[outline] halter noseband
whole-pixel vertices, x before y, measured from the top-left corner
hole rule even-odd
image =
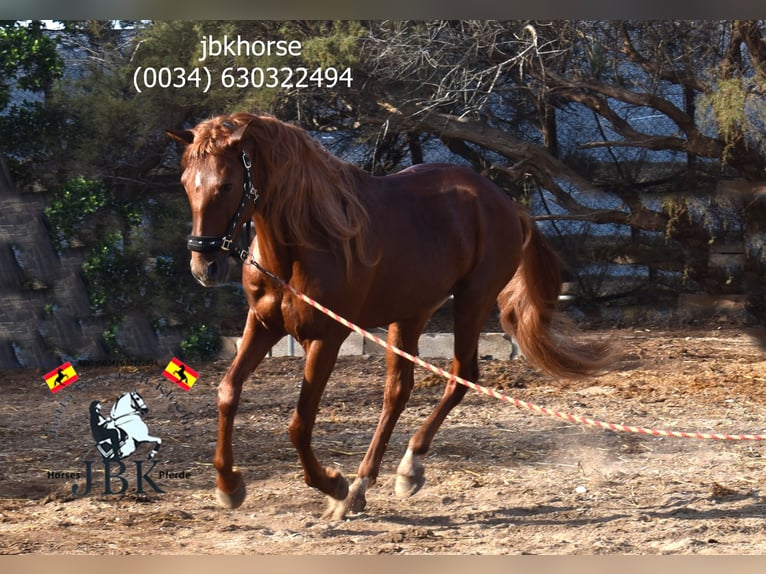
[[[243,197],[229,225],[228,232],[223,237],[209,236],[199,236],[189,235],[187,239],[187,249],[196,252],[203,252],[214,251],[219,249],[230,253],[230,255],[243,261],[247,260],[248,254],[247,249],[240,249],[233,245],[233,235],[240,224],[239,220],[248,202],[252,199],[254,206],[257,206],[260,195],[253,185],[251,171],[252,163],[244,149],[241,154],[241,159],[244,171]]]

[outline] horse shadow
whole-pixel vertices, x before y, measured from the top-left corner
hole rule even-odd
[[[639,519],[648,523],[657,520],[673,520],[682,522],[753,518],[762,519],[766,517],[766,497],[759,494],[745,493],[718,498],[691,496],[676,500],[662,508],[638,507],[625,511],[617,511],[607,515],[593,516],[582,515],[584,504],[543,504],[532,507],[526,506],[509,506],[469,513],[464,517],[454,514],[423,515],[385,514],[378,516],[382,520],[410,527],[454,527],[477,526],[488,528],[503,526],[512,523],[516,526],[578,527],[599,525],[627,519]],[[717,501],[721,506],[699,510],[690,505],[705,501]],[[742,501],[752,499],[750,503],[744,506],[732,507],[723,505]]]

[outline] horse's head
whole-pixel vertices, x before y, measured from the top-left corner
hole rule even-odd
[[[148,414],[148,407],[145,402],[141,395],[136,391],[134,390],[129,392],[130,400],[130,404],[133,411],[142,416]]]
[[[228,258],[241,226],[251,215],[256,196],[251,180],[249,156],[243,154],[243,137],[249,125],[248,116],[239,114],[233,116],[215,118],[202,123],[190,130],[168,131],[168,135],[186,146],[182,159],[183,172],[181,178],[190,204],[192,216],[192,228],[187,245],[191,252],[191,273],[203,286],[210,287],[225,282],[229,271]]]

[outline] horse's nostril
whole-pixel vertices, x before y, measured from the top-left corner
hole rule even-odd
[[[218,264],[216,260],[214,260],[208,264],[207,271],[207,277],[208,279],[212,279],[216,277],[217,276],[218,268]]]

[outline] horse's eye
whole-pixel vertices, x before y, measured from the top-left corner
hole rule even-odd
[[[223,194],[228,194],[233,189],[233,185],[229,183],[220,186],[219,191]]]

